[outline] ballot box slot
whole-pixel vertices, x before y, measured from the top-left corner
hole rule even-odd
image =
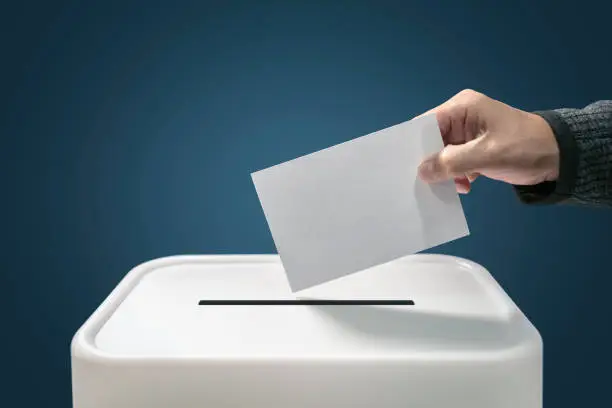
[[[198,305],[201,306],[284,306],[290,305],[319,306],[415,306],[415,301],[408,299],[362,299],[356,300],[334,299],[255,299],[251,300],[247,299],[237,300],[217,300],[208,299],[204,300],[199,300]]]

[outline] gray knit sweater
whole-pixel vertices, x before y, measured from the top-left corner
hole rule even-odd
[[[560,109],[535,112],[547,121],[555,134],[560,150],[560,165],[558,181],[552,182],[547,182],[532,186],[514,186],[522,202],[532,204],[557,203],[562,202],[583,204],[595,206],[612,206],[612,100],[594,102],[582,109]]]

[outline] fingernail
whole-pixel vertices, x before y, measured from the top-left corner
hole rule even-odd
[[[470,190],[467,186],[463,185],[457,185],[457,192],[460,194],[467,194],[471,191]]]

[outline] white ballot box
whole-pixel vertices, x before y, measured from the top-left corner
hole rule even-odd
[[[292,293],[280,259],[275,255],[179,256],[152,260],[133,269],[76,333],[71,344],[73,400],[74,408],[506,408],[542,408],[542,341],[540,335],[485,268],[468,260],[443,255],[419,254],[402,258],[314,287],[306,292]]]

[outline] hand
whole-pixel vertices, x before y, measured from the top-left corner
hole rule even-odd
[[[472,90],[464,90],[441,105],[425,113],[435,113],[444,142],[444,149],[423,161],[419,167],[419,175],[425,181],[430,183],[454,179],[458,193],[469,193],[472,182],[480,175],[493,179],[516,185],[533,185],[545,181],[557,180],[559,169],[559,149],[554,135],[548,123],[538,115],[519,110]]]

